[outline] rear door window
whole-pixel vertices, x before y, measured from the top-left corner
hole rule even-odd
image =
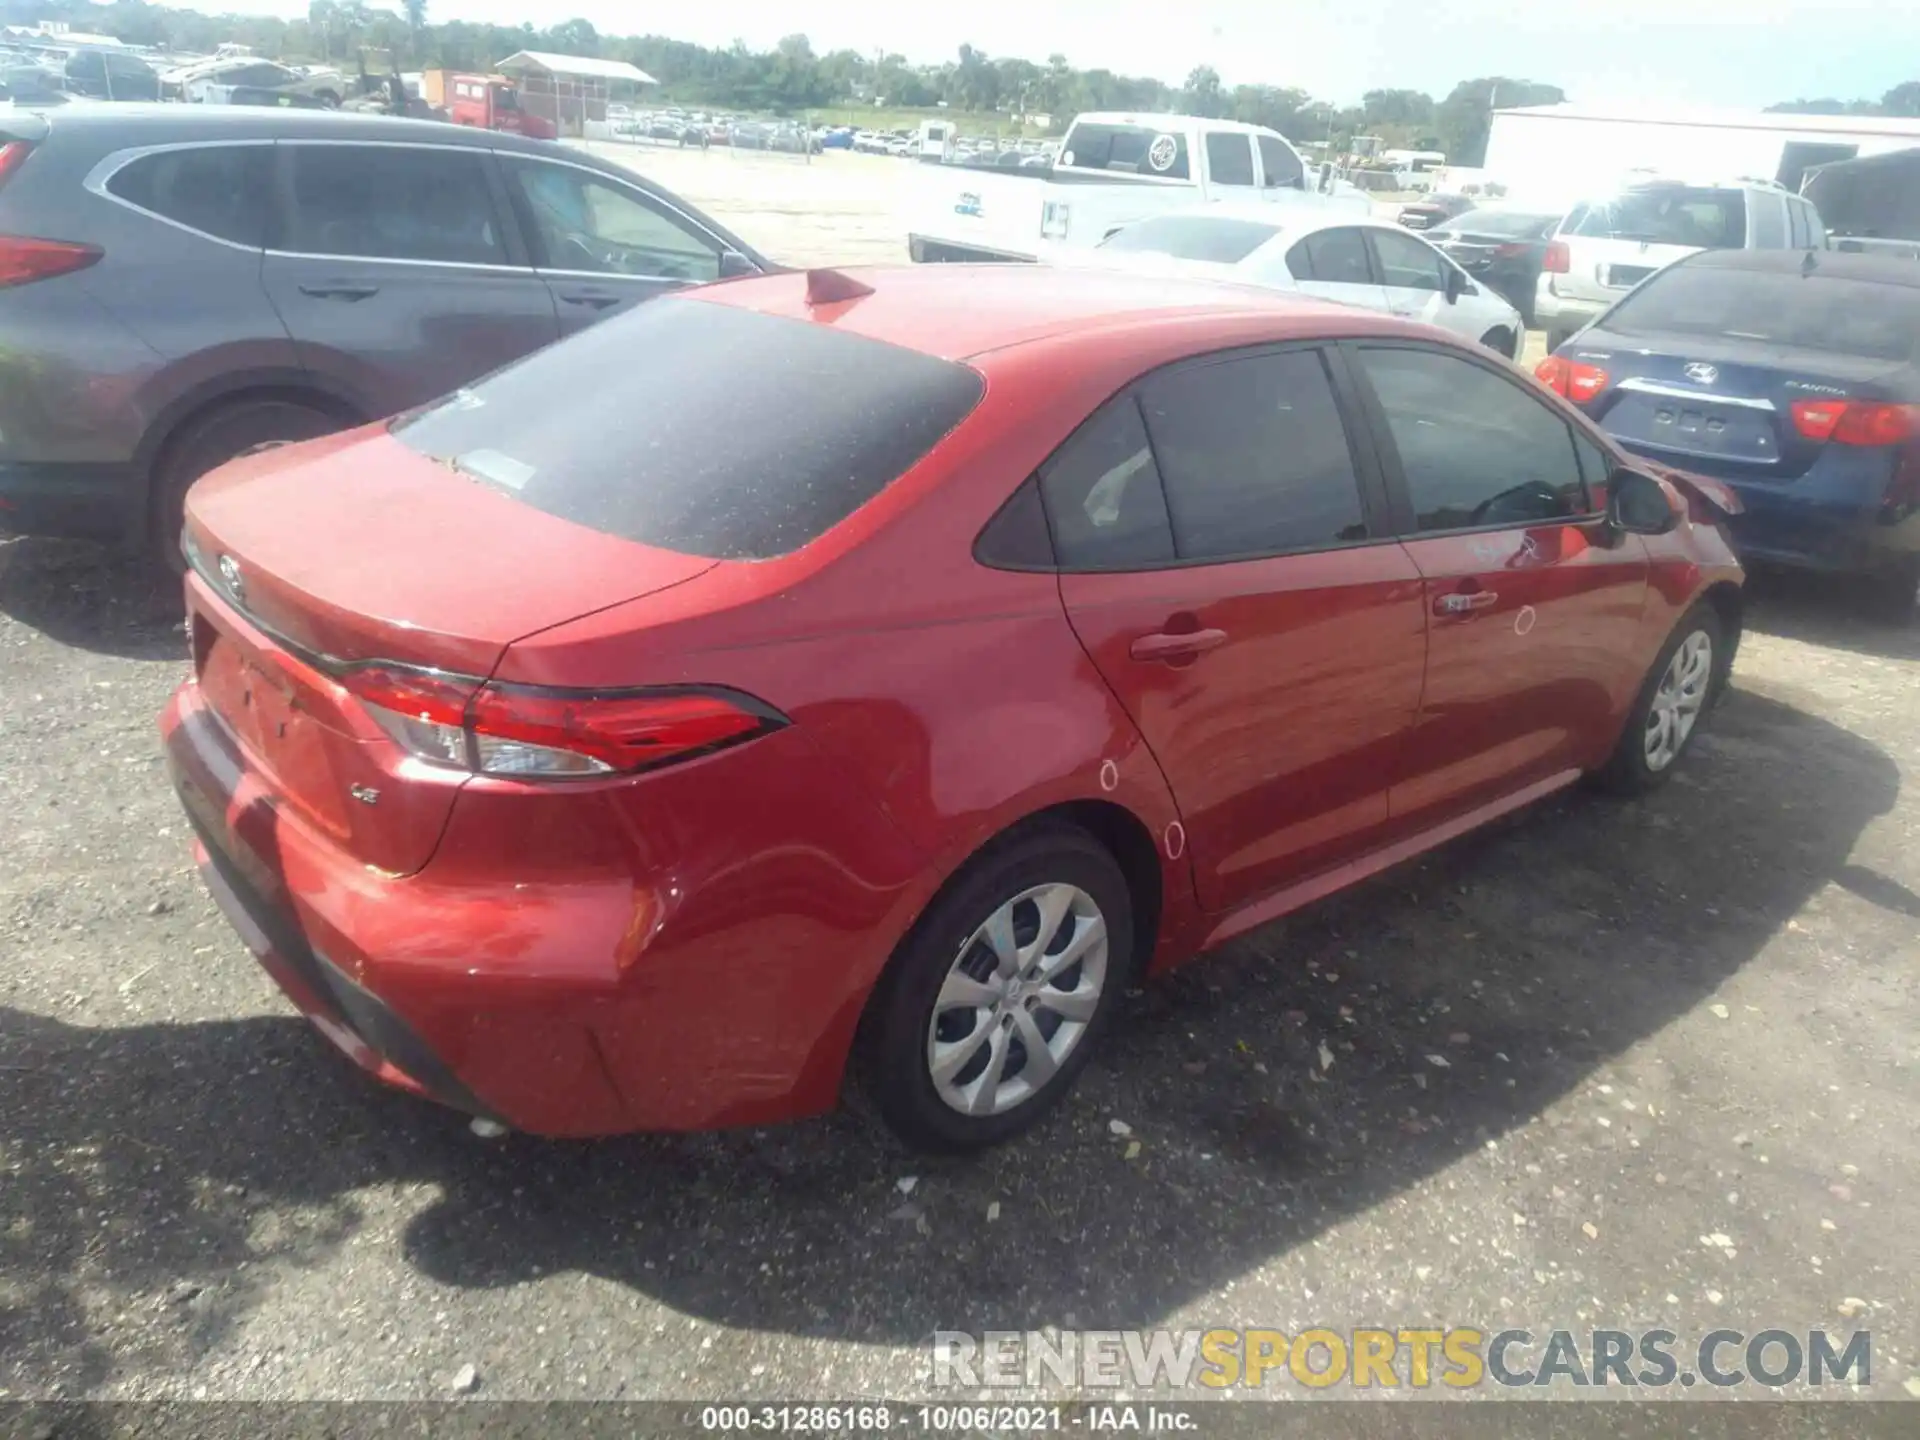
[[[116,171],[105,184],[108,192],[126,203],[187,228],[236,244],[257,249],[265,245],[270,211],[270,176],[273,147],[268,145],[215,145],[151,153],[136,159]]]
[[[491,156],[479,150],[417,146],[302,144],[280,146],[291,168],[289,211],[278,249],[294,254],[503,266],[509,262],[486,168]]]
[[[1141,407],[1163,482],[1175,551],[1182,560],[1222,559],[1332,548],[1367,539],[1358,478],[1323,357],[1316,350],[1298,350],[1187,366],[1148,380],[1140,389]]]
[[[1210,132],[1205,137],[1209,181],[1216,185],[1254,187],[1255,179],[1252,137],[1244,133]]]
[[[692,299],[667,296],[600,323],[392,424],[392,434],[404,444],[536,509],[608,534],[682,553],[729,559],[764,559],[788,553],[825,533],[905,473],[974,408],[984,389],[979,373],[962,365],[819,325]]]

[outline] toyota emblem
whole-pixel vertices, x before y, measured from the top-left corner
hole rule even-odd
[[[222,554],[218,561],[218,570],[222,581],[232,599],[237,603],[244,602],[245,584],[240,566],[231,556]]]
[[[1716,365],[1700,362],[1693,362],[1685,365],[1684,370],[1686,377],[1701,384],[1710,385],[1716,382],[1720,373]]]

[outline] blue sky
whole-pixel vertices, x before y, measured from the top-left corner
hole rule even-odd
[[[712,46],[738,39],[765,49],[785,33],[805,32],[817,49],[886,47],[920,63],[948,59],[964,41],[990,54],[1040,59],[1059,50],[1075,65],[1180,80],[1193,65],[1212,64],[1228,83],[1299,85],[1319,97],[1346,102],[1373,88],[1408,87],[1444,94],[1456,80],[1498,72],[1560,84],[1576,101],[1652,105],[1753,107],[1800,96],[1877,97],[1899,82],[1920,78],[1920,6],[1889,0],[1409,0],[1197,0],[1169,5],[1126,0],[966,0],[959,4],[850,0],[815,6],[788,0],[732,0],[722,5],[657,7],[621,0],[430,0],[431,19],[548,23],[579,14],[610,34],[652,30]],[[201,10],[303,15],[306,0],[191,0]]]

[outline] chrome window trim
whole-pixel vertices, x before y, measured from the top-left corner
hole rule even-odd
[[[101,199],[200,239],[246,254],[258,256],[264,253],[264,247],[247,245],[215,235],[136,204],[114,193],[108,188],[112,179],[129,165],[154,155],[199,149],[272,147],[276,142],[271,139],[200,139],[191,141],[163,143],[120,150],[103,157],[83,179],[82,188]]]

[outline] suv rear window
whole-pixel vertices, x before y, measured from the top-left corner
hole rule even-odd
[[[670,296],[646,303],[394,422],[390,430],[405,445],[548,514],[643,544],[717,559],[765,559],[790,552],[819,537],[896,480],[975,407],[984,391],[979,373],[962,365],[820,325]]]
[[[1162,178],[1185,180],[1191,178],[1188,150],[1184,136],[1148,126],[1095,123],[1075,124],[1067,137],[1056,168],[1138,174]]]
[[[1607,330],[1626,335],[1660,333],[1735,338],[1894,362],[1910,361],[1920,355],[1920,288],[1814,275],[1763,273],[1680,265],[1661,272],[1619,303],[1604,322]]]
[[[1742,248],[1746,241],[1745,191],[1733,188],[1660,186],[1626,190],[1610,199],[1581,207],[1569,216],[1563,233],[1580,236],[1699,248]]]

